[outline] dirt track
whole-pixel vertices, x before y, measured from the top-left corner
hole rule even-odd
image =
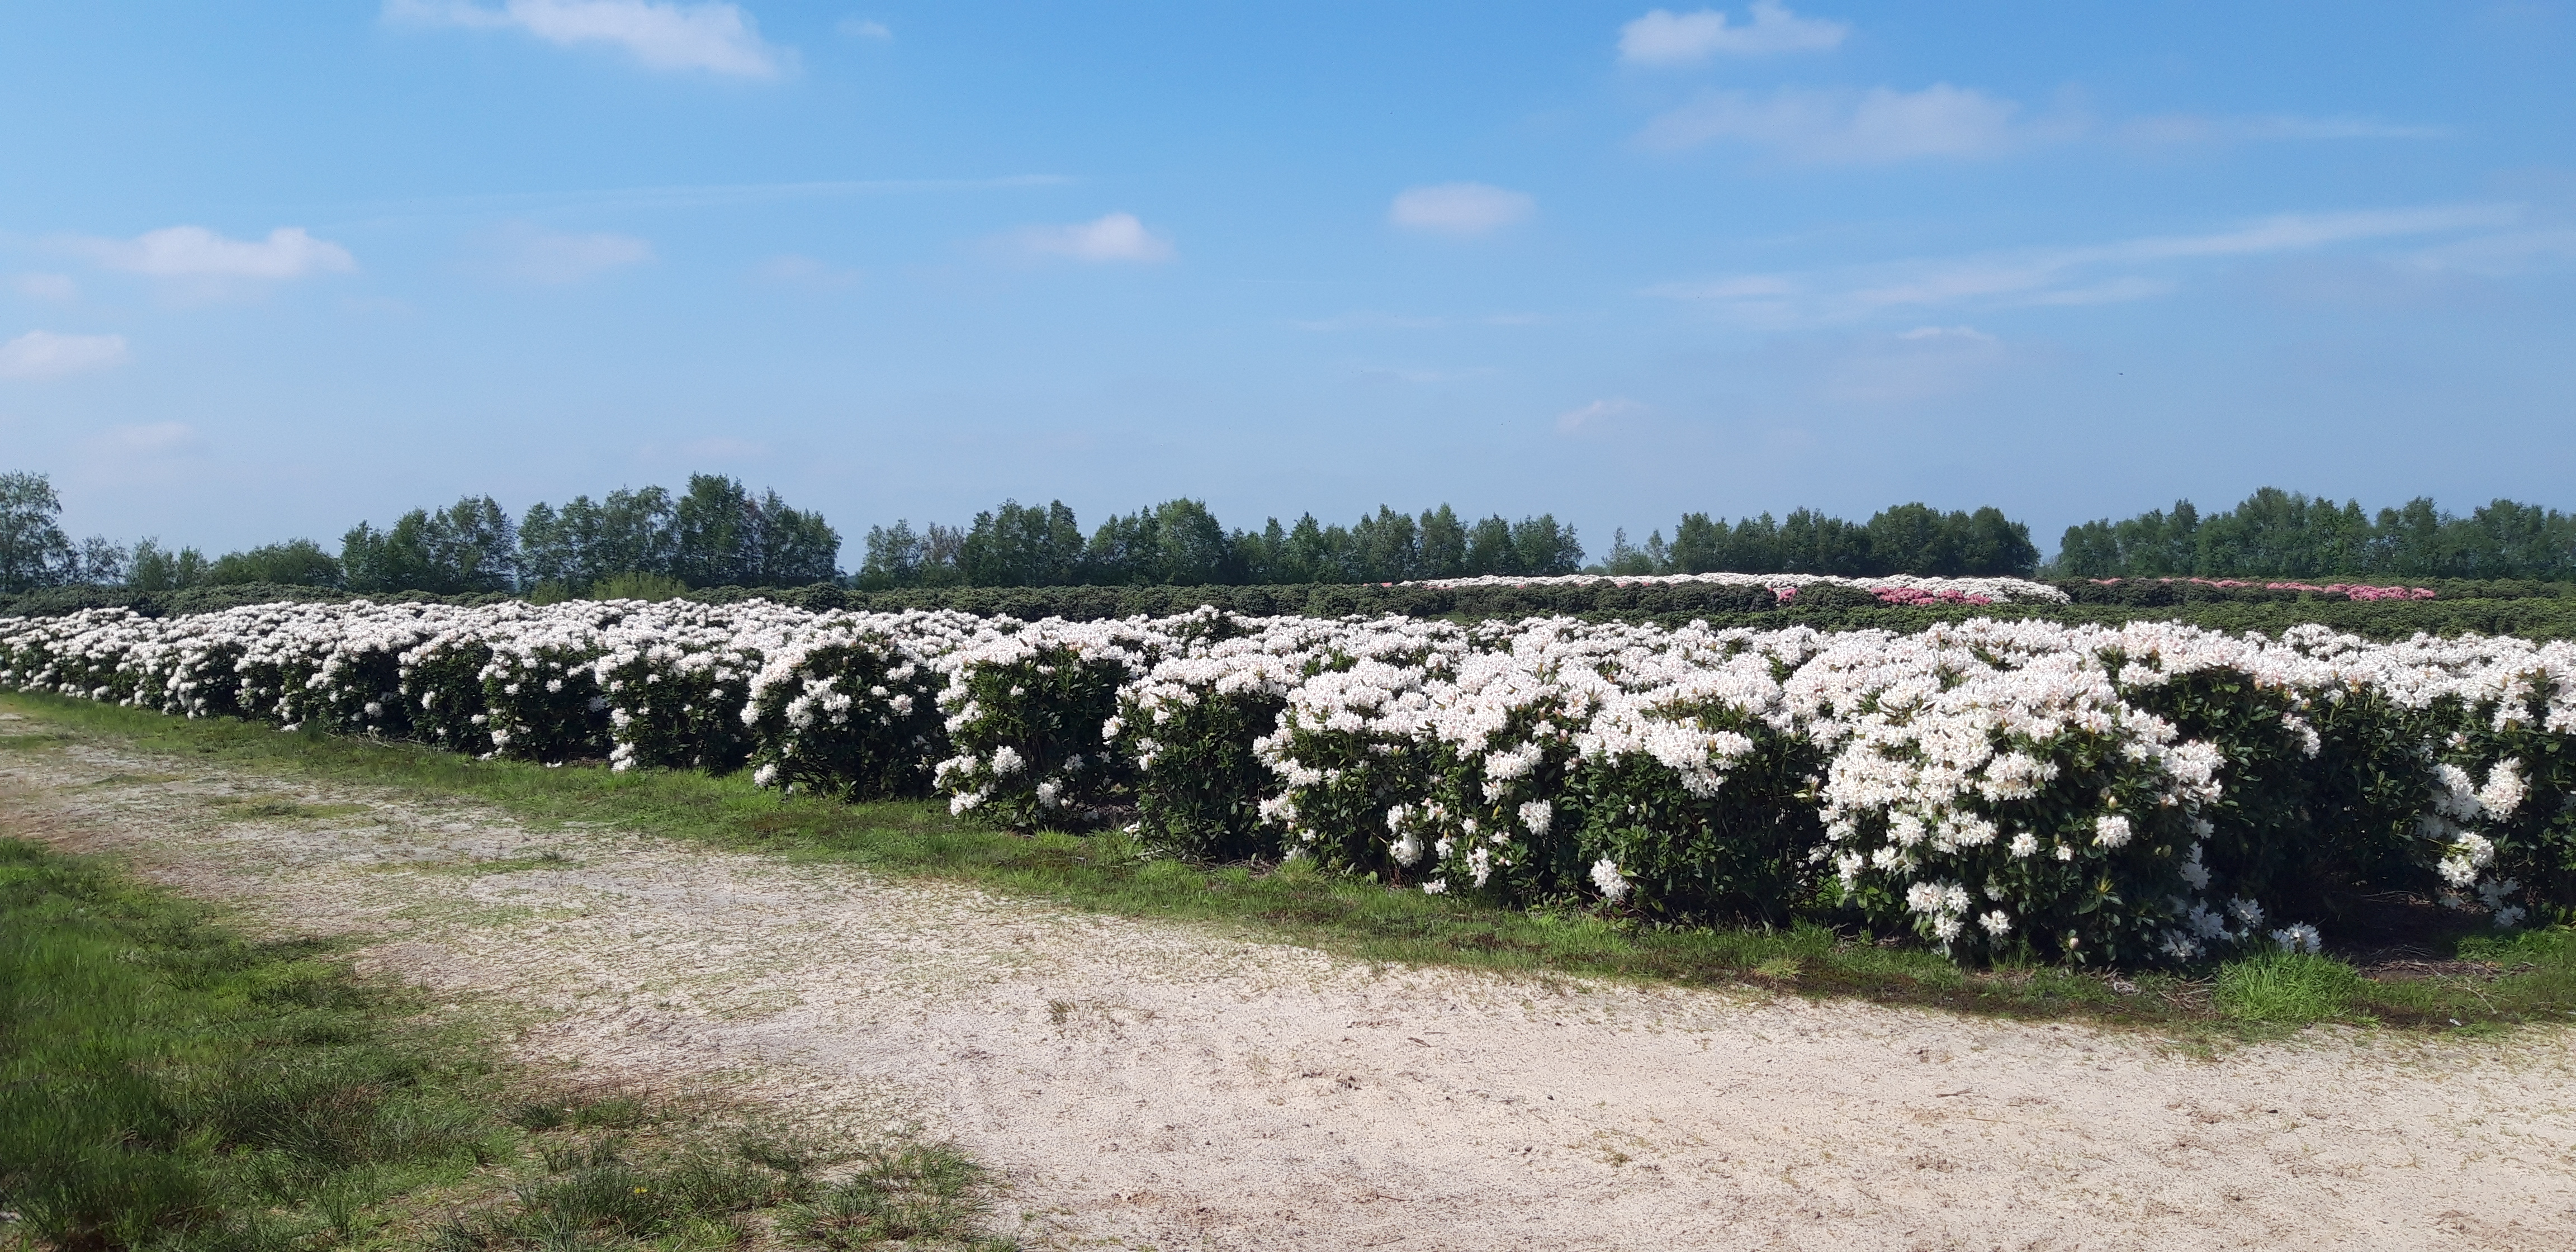
[[[2009,1025],[1870,1007],[1354,963],[1174,926],[1135,923],[601,830],[532,832],[474,805],[199,769],[96,742],[0,754],[0,829],[74,848],[122,852],[151,877],[244,906],[283,932],[366,934],[366,961],[521,1020],[526,1054],[656,1081],[715,1075],[749,1092],[860,1122],[913,1121],[963,1143],[1008,1179],[1001,1221],[1035,1247],[1272,1248],[2576,1248],[2576,1072],[2567,1035],[2533,1032],[2499,1043],[2441,1043],[2333,1030],[2202,1060],[2085,1028]]]

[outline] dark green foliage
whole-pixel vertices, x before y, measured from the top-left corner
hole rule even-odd
[[[1275,729],[1285,700],[1262,692],[1218,696],[1212,692],[1188,706],[1167,710],[1168,721],[1134,731],[1155,736],[1155,770],[1136,796],[1138,836],[1149,845],[1201,860],[1238,860],[1276,857],[1280,852],[1278,832],[1265,826],[1260,814],[1260,798],[1275,786],[1275,777],[1253,750],[1253,741]]]
[[[2266,486],[2232,509],[2204,517],[2187,500],[2122,521],[2103,519],[2068,528],[2055,567],[2069,577],[2354,578],[2425,580],[2428,578],[2576,580],[2576,515],[2500,498],[2463,517],[2442,511],[2427,497],[2366,516],[2356,500],[2342,504]]]
[[[389,529],[380,530],[363,521],[344,535],[340,562],[347,587],[362,592],[417,590],[437,593],[504,592],[516,586],[519,535],[513,519],[493,498],[468,496],[441,510],[414,509],[402,515]]]
[[[343,584],[342,564],[311,540],[298,539],[228,554],[216,559],[198,580],[210,585],[272,584],[317,587],[337,587]]]
[[[2056,582],[2076,603],[1899,607],[1882,605],[1864,591],[1831,585],[1809,586],[1783,605],[1765,588],[1690,584],[1574,584],[1441,588],[1362,585],[1281,585],[1226,587],[925,587],[869,592],[829,584],[787,588],[706,587],[688,596],[711,604],[763,598],[812,610],[954,609],[985,616],[1082,620],[1182,614],[1204,605],[1249,616],[1387,614],[1466,621],[1556,615],[1677,625],[1696,619],[1718,626],[1915,630],[1939,621],[2033,617],[2070,622],[2182,621],[2216,630],[2273,632],[2311,622],[2374,639],[2399,639],[2414,634],[2511,634],[2539,640],[2576,638],[2576,585],[2515,580],[2430,580],[2420,583],[2441,593],[2436,600],[2360,602],[2313,593],[2132,581],[2106,587],[2083,580]],[[155,618],[278,601],[338,601],[354,594],[307,587],[251,585],[152,593],[117,587],[73,586],[40,589],[0,600],[0,616],[53,616],[96,607],[126,607]],[[495,594],[453,596],[402,593],[371,595],[370,600],[483,604],[510,598]]]
[[[979,513],[954,557],[954,568],[965,584],[983,586],[1063,586],[1081,582],[1086,546],[1071,509],[1058,500],[1041,509],[1006,501],[997,512]],[[900,559],[878,557],[881,531],[872,530],[870,576],[888,586],[918,581],[921,569],[936,560],[927,554],[908,554]]]
[[[1863,525],[1800,508],[1777,522],[1768,513],[1731,523],[1702,513],[1684,514],[1663,563],[1648,561],[1640,573],[1692,573],[1715,572],[1820,574],[1859,577],[1901,573],[1934,576],[2028,576],[2039,562],[2026,525],[2011,521],[1993,507],[1943,513],[1918,502],[1884,508]]]
[[[1696,797],[1677,784],[1670,770],[1641,754],[1590,764],[1574,773],[1566,812],[1558,820],[1577,827],[1578,861],[1609,858],[1637,888],[1638,907],[1658,921],[1677,923],[1745,923],[1780,926],[1819,912],[1801,886],[1807,854],[1823,840],[1816,804],[1801,795],[1824,763],[1810,742],[1770,732],[1758,722],[1713,707],[1697,720],[1705,729],[1742,731],[1756,740],[1756,752],[1730,766],[1724,797]]]
[[[2420,752],[2436,721],[2427,710],[2403,710],[2375,692],[2358,692],[2341,701],[2294,709],[2284,689],[2259,685],[2234,671],[2204,671],[2159,684],[2123,687],[2124,698],[2174,723],[2185,737],[2218,745],[2225,757],[2221,796],[2201,809],[2214,828],[2203,843],[2205,863],[2224,892],[2264,900],[2277,912],[2340,929],[2363,883],[2373,890],[2405,889],[2430,897],[2437,889],[2412,830],[2414,817],[2429,805],[2429,783]],[[2314,754],[2283,718],[2296,715],[2318,735]]]
[[[0,472],[0,595],[69,584],[118,581],[125,575],[127,552],[99,535],[75,544],[59,526],[60,501],[46,474]]]
[[[621,573],[668,571],[673,560],[675,543],[674,504],[668,490],[654,485],[640,490],[619,489],[595,503],[586,495],[576,497],[559,511],[542,501],[529,508],[520,527],[522,577],[532,584],[549,583],[573,589],[588,588]]]

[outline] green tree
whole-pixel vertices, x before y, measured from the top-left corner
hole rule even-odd
[[[78,554],[59,524],[60,500],[46,475],[35,473],[0,473],[0,593],[11,593],[67,581],[78,569]]]
[[[417,508],[401,516],[390,529],[380,530],[363,521],[344,535],[340,562],[347,587],[360,591],[416,590],[437,593],[500,592],[515,589],[519,546],[515,523],[493,498],[468,496],[437,512]]]
[[[231,585],[263,583],[321,587],[339,587],[344,579],[340,563],[311,539],[297,539],[224,555],[205,568],[195,581],[210,585]]]
[[[1203,502],[1178,498],[1156,506],[1154,575],[1159,583],[1183,586],[1231,584],[1240,581],[1241,573],[1226,532]]]
[[[132,553],[126,581],[128,586],[139,591],[158,592],[182,589],[202,584],[207,576],[210,564],[199,549],[184,546],[174,553],[161,548],[156,538],[146,538],[137,542]]]
[[[1416,578],[1422,566],[1420,538],[1416,520],[1382,504],[1374,515],[1363,515],[1351,529],[1351,535],[1358,559],[1357,580],[1367,582],[1397,582]]]
[[[1468,532],[1464,572],[1470,576],[1522,574],[1510,523],[1498,514],[1480,519]]]
[[[1430,578],[1454,578],[1465,573],[1467,566],[1468,533],[1451,506],[1443,502],[1437,509],[1425,511],[1419,522],[1419,576]]]
[[[1085,543],[1073,510],[1058,499],[1041,508],[1006,500],[998,510],[979,513],[966,533],[958,559],[963,578],[971,586],[1057,586],[1075,583],[1080,575]]]

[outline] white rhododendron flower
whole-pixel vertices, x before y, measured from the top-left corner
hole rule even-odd
[[[1623,901],[1630,892],[1630,883],[1621,873],[1618,865],[1607,857],[1595,861],[1589,872],[1590,879],[1605,900],[1614,905]]]

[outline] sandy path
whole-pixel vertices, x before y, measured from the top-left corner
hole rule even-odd
[[[1000,1212],[1032,1245],[1182,1248],[2576,1248],[2576,1073],[2567,1035],[2533,1032],[2504,1043],[2442,1043],[2336,1031],[2198,1060],[2081,1027],[2028,1027],[1861,1006],[1382,966],[809,865],[704,850],[610,830],[532,831],[470,804],[238,774],[82,743],[0,755],[0,830],[130,855],[147,874],[237,901],[286,930],[369,934],[368,961],[522,1015],[527,1052],[643,1076],[716,1075],[760,1095],[858,1117],[916,1119],[999,1167],[1010,1186]],[[284,819],[239,816],[252,794],[347,809]]]

